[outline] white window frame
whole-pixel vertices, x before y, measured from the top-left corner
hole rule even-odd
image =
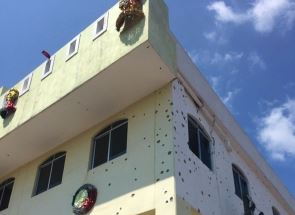
[[[24,95],[25,93],[29,91],[32,79],[33,73],[31,73],[25,77],[22,81],[21,83],[21,87],[20,96]],[[25,83],[28,78],[28,83],[26,87],[25,89],[24,87],[24,83]]]
[[[97,39],[99,37],[105,32],[106,32],[108,25],[108,15],[109,13],[107,12],[101,16],[95,21],[93,34],[94,36],[93,41]],[[97,32],[97,25],[101,20],[105,20],[104,21],[103,29],[101,31]]]
[[[78,35],[70,41],[67,45],[66,60],[67,61],[71,59],[72,57],[78,53],[80,40],[80,34]],[[76,41],[76,44],[75,49],[73,53],[70,53],[70,50],[72,42],[73,42]]]
[[[50,67],[47,73],[46,72],[46,66],[49,59],[46,61],[45,60],[43,71],[41,76],[41,80],[42,80],[44,79],[52,73],[54,64],[55,56],[51,56],[50,59],[51,62]]]

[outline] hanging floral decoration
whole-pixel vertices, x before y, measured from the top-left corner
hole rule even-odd
[[[96,201],[97,195],[97,190],[94,185],[89,184],[85,184],[79,188],[73,197],[72,205],[73,207],[73,213],[77,215],[83,215],[89,212],[93,207]]]
[[[124,29],[129,26],[129,24],[139,20],[144,17],[144,14],[142,10],[142,4],[141,0],[120,0],[119,7],[122,11],[119,16],[116,22],[116,27],[117,31],[120,31],[121,28],[124,24],[125,23]]]
[[[6,95],[5,94],[3,105],[0,110],[0,114],[3,119],[7,118],[9,116],[16,111],[16,107],[15,107],[17,99],[18,99],[19,95],[19,91],[17,89],[13,88],[11,89],[10,89]]]

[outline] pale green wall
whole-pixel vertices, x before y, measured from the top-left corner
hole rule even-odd
[[[72,214],[71,201],[76,190],[82,185],[86,183],[93,183],[98,189],[98,194],[97,205],[91,214],[113,215],[117,213],[121,214],[130,215],[144,212],[156,208],[156,214],[167,214],[171,215],[176,214],[173,156],[171,111],[172,111],[171,84],[145,98],[118,114],[90,129],[36,160],[17,170],[13,173],[0,180],[2,181],[10,177],[16,178],[11,198],[11,201],[8,209],[0,212],[0,215],[51,215],[53,214],[64,215]],[[103,128],[109,124],[121,118],[128,118],[128,140],[127,153],[88,172],[88,167],[91,143],[91,139]],[[33,189],[38,166],[51,155],[60,151],[67,151],[62,184],[36,196],[31,197]],[[134,193],[134,197],[130,196]]]
[[[0,138],[28,120],[63,97],[82,84],[105,69],[120,58],[125,55],[148,39],[148,19],[146,18],[141,21],[129,31],[122,34],[118,33],[115,28],[116,20],[120,11],[117,4],[109,10],[108,25],[107,31],[93,42],[95,23],[92,24],[80,33],[80,41],[78,53],[66,62],[66,55],[68,48],[67,44],[55,54],[55,60],[53,69],[53,73],[41,81],[41,76],[45,65],[44,63],[34,70],[30,90],[18,99],[17,110],[13,117],[7,119],[2,123],[0,123]],[[145,2],[143,9],[147,18],[149,15],[149,1]],[[15,88],[20,89],[21,82],[15,85]]]

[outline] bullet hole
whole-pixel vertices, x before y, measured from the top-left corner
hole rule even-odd
[[[119,215],[119,212],[116,212],[116,215]]]
[[[173,104],[173,102],[170,102],[171,107]]]
[[[181,178],[182,182],[184,182],[184,178]]]
[[[166,170],[167,174],[170,170],[168,169]]]
[[[163,174],[164,172],[165,171],[161,171],[160,174]]]
[[[137,169],[135,166],[134,170],[136,171]]]
[[[187,160],[191,161],[191,158],[190,158]]]
[[[184,160],[185,165],[186,164],[186,160]]]
[[[170,202],[174,201],[173,200],[173,197],[170,197]]]
[[[146,140],[146,137],[145,137],[142,139]]]
[[[123,160],[127,161],[129,159],[126,158]]]
[[[170,151],[168,151],[168,155],[171,155],[172,152]]]
[[[109,183],[108,186],[111,186],[111,183]]]
[[[158,140],[157,143],[160,143],[160,140]]]
[[[158,132],[156,135],[157,136],[159,136]]]
[[[169,118],[171,116],[167,115],[166,114],[166,118]]]
[[[131,193],[131,197],[134,197],[135,196],[134,192],[132,195]]]
[[[190,169],[189,171],[190,175],[192,172]]]
[[[174,116],[174,112],[172,110],[171,115]]]
[[[135,118],[135,115],[132,115],[132,118]]]
[[[160,102],[158,105],[159,106],[161,106]]]
[[[151,47],[149,46],[145,47],[148,49]]]
[[[181,172],[179,172],[178,175],[181,176]]]
[[[167,114],[168,110],[168,109],[166,109],[165,111]]]
[[[146,116],[146,113],[145,113],[142,115]]]
[[[108,172],[108,169],[105,169],[105,172]]]
[[[151,145],[148,145],[149,148],[151,148]]]
[[[164,164],[166,162],[162,161],[161,164]]]
[[[135,178],[134,177],[134,181],[137,181],[139,179]]]
[[[157,177],[156,182],[160,181],[159,177],[158,179]]]
[[[167,194],[168,191],[167,190],[163,192],[165,193],[163,194]]]
[[[162,147],[166,146],[164,145],[166,144],[162,144]]]
[[[166,203],[168,203],[168,200],[166,200]]]
[[[186,127],[185,126],[182,122],[181,126],[182,124],[182,127]]]
[[[209,199],[211,196],[209,193],[208,195]]]
[[[176,127],[174,125],[174,129],[176,132]]]
[[[158,112],[158,110],[156,110],[155,113],[156,115]]]
[[[204,193],[205,192],[201,191],[201,194],[204,195]]]

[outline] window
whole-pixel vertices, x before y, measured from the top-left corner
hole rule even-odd
[[[189,140],[188,144],[190,149],[209,169],[212,169],[211,159],[210,146],[210,139],[201,126],[190,116],[188,116],[188,126]]]
[[[78,36],[73,39],[73,40],[69,42],[68,46],[68,50],[66,56],[66,61],[73,57],[74,55],[78,53],[79,46],[80,36],[79,34]]]
[[[55,57],[53,56],[45,62],[45,64],[43,72],[41,78],[41,80],[45,78],[50,74],[52,73],[54,61]]]
[[[272,207],[272,209],[273,215],[280,215],[279,211],[274,207]]]
[[[13,188],[14,182],[14,178],[11,178],[7,180],[0,184],[0,211],[4,210],[8,208],[11,195]]]
[[[234,181],[235,189],[235,193],[239,198],[243,200],[245,196],[249,196],[248,185],[247,180],[243,173],[234,165],[232,166],[233,172]]]
[[[66,152],[60,152],[50,157],[44,162],[39,167],[35,185],[34,195],[37,195],[60,184],[61,184],[62,180],[63,173],[65,160],[66,156]]]
[[[97,38],[107,30],[108,20],[108,13],[105,14],[99,18],[97,20],[95,23],[94,35],[94,39],[92,40],[95,40]]]
[[[128,120],[121,120],[112,124],[104,129],[98,134],[94,137],[93,141],[92,154],[91,159],[92,157],[90,168],[91,169],[117,157],[125,153],[126,153],[127,147],[127,138]]]
[[[24,94],[28,91],[29,91],[32,78],[33,73],[31,73],[23,79],[21,86],[20,96]]]

